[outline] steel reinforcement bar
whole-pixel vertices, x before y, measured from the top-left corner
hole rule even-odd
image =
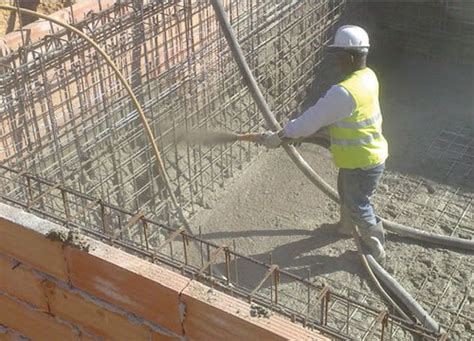
[[[140,209],[170,224],[178,224],[178,211],[170,205],[170,196],[155,164],[156,159],[150,144],[146,143],[137,113],[113,69],[82,39],[55,27],[50,35],[31,45],[25,37],[25,45],[1,59],[0,106],[0,159],[2,163],[20,169],[28,169],[49,179],[60,179],[62,184],[134,211]],[[172,1],[166,2],[149,1],[141,5],[139,1],[120,1],[114,6],[89,16],[79,22],[72,22],[74,27],[88,35],[109,54],[131,86],[142,106],[158,144],[178,202],[186,215],[191,215],[200,207],[206,207],[208,193],[224,186],[224,182],[242,169],[261,150],[254,145],[242,142],[216,146],[193,146],[178,142],[182,132],[204,127],[242,132],[252,132],[260,129],[263,123],[247,89],[242,85],[228,51],[209,2]],[[259,81],[265,85],[265,93],[279,112],[286,112],[302,104],[305,91],[316,76],[313,71],[321,67],[323,44],[344,9],[344,2],[321,1],[316,6],[302,2],[286,1],[279,3],[228,0],[226,4],[233,24],[246,50],[246,56],[257,72]]]
[[[266,263],[238,253],[235,249],[235,245],[218,245],[187,233],[184,228],[173,228],[148,218],[141,212],[131,212],[119,207],[24,171],[19,171],[0,164],[0,184],[5,190],[0,195],[1,200],[6,203],[18,206],[69,228],[76,228],[86,234],[153,262],[157,262],[191,277],[217,287],[228,293],[256,303],[306,326],[319,329],[328,334],[341,339],[348,339],[370,335],[381,339],[395,329],[398,334],[392,336],[411,334],[415,337],[424,337],[429,340],[436,340],[441,336],[421,326],[393,315],[386,311],[382,302],[373,302],[369,305],[342,293],[347,292],[359,297],[363,294],[348,288],[336,291],[332,289],[330,283],[315,283],[284,270],[272,263],[270,253]],[[196,244],[202,252],[196,252],[188,246],[190,242]],[[225,278],[216,275],[217,270],[224,274]]]

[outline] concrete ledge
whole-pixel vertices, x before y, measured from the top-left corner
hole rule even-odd
[[[44,237],[54,230],[68,234],[68,230],[65,228],[37,217],[19,209],[2,204],[0,204],[0,252],[27,264],[52,276],[67,282],[69,278],[63,251],[63,246],[60,244]]]
[[[330,340],[316,331],[311,331],[280,317],[270,313],[270,317],[251,317],[250,311],[252,306],[248,303],[208,287],[194,280],[182,293],[182,300],[186,306],[186,315],[183,324],[186,336],[195,340],[222,340],[222,334],[228,340]],[[205,325],[205,330],[201,327]]]

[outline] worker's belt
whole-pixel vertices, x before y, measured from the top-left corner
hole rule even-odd
[[[382,137],[382,135],[379,131],[375,133],[367,136],[363,138],[357,139],[339,139],[331,138],[331,144],[334,145],[352,146],[357,145],[365,145],[369,144],[375,140],[376,139]]]
[[[380,122],[382,118],[380,114],[381,113],[376,113],[371,117],[367,119],[362,121],[356,122],[339,121],[334,123],[334,126],[342,128],[349,128],[351,129],[364,128],[371,125],[376,124]]]

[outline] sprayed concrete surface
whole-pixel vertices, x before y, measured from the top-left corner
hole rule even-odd
[[[356,248],[352,240],[339,238],[328,225],[338,221],[338,207],[305,178],[281,149],[264,152],[221,193],[217,193],[208,204],[209,209],[200,211],[193,219],[192,226],[201,226],[204,238],[223,244],[231,245],[234,239],[237,251],[268,262],[270,252],[273,262],[305,278],[309,272],[313,282],[329,281],[336,290],[348,292],[346,288],[368,294],[371,287],[357,257]],[[378,215],[404,223],[411,223],[426,230],[473,239],[474,210],[471,204],[456,216],[462,227],[450,232],[457,220],[437,222],[427,214],[420,220],[423,215],[416,203],[420,200],[427,203],[427,212],[434,207],[439,208],[435,196],[459,188],[451,201],[467,197],[472,204],[474,176],[471,168],[458,176],[446,176],[442,163],[427,152],[443,129],[462,131],[472,143],[474,126],[473,75],[471,67],[432,63],[414,57],[406,58],[394,63],[378,63],[372,67],[378,72],[381,85],[381,100],[384,119],[384,132],[389,142],[391,155],[387,163],[387,170],[375,199]],[[474,268],[472,255],[444,249],[388,235],[386,269],[441,323],[448,329],[452,338],[467,340],[474,338],[474,296],[473,292]],[[333,165],[328,151],[313,145],[303,145],[300,150],[305,158],[327,182],[335,187],[337,171]],[[253,283],[252,272],[240,275]],[[368,299],[361,294],[357,299],[364,300]]]

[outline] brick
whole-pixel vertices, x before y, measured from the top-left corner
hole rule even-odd
[[[251,317],[250,312],[250,305],[242,301],[220,292],[211,289],[194,280],[183,292],[181,297],[186,306],[186,312],[184,322],[185,335],[191,340],[273,340],[330,340],[315,331],[310,331],[279,316],[272,315],[268,318]]]
[[[76,340],[80,339],[79,333],[66,324],[61,323],[49,314],[39,311],[34,310],[25,304],[16,301],[4,295],[0,294],[0,324],[6,326],[15,330],[29,338],[36,340]]]
[[[63,248],[61,243],[49,240],[44,236],[49,232],[53,230],[68,232],[65,228],[58,225],[35,216],[17,208],[11,207],[0,203],[0,252],[27,264],[64,281],[68,279],[66,264],[64,260]]]
[[[147,326],[138,324],[132,322],[124,316],[103,307],[101,302],[94,302],[85,298],[78,293],[61,287],[50,281],[45,281],[44,286],[47,294],[51,312],[55,315],[81,326],[93,334],[116,340],[142,340],[149,339],[151,332]]]
[[[187,278],[151,263],[95,240],[89,239],[90,249],[88,253],[67,246],[65,251],[71,283],[77,288],[133,313],[141,317],[180,335],[182,331],[179,315],[179,294],[189,282]]]
[[[102,341],[103,339],[98,336],[93,335],[89,335],[81,334],[80,336],[80,340],[83,341]]]
[[[48,306],[46,297],[44,293],[40,278],[33,273],[26,267],[22,265],[10,258],[0,255],[0,291],[8,294],[28,303],[32,304],[41,310],[48,311]]]
[[[5,328],[0,325],[0,341],[23,341],[26,339],[25,336],[18,332],[14,330]]]

